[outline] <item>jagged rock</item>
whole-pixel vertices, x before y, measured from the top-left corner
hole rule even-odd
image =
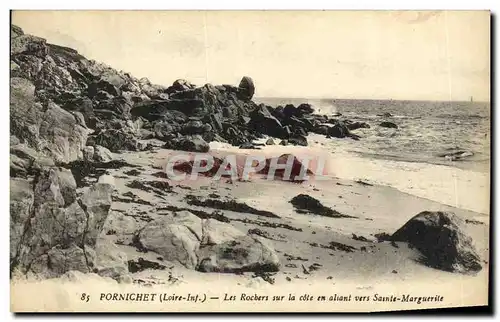
[[[195,152],[200,152],[204,153],[209,151],[210,148],[208,143],[199,135],[194,135],[190,136],[186,136],[174,139],[164,145],[164,149],[170,149],[186,151]]]
[[[314,111],[313,107],[310,104],[306,103],[301,103],[297,108],[297,114],[301,116],[304,115],[308,114],[312,114]]]
[[[242,272],[272,272],[279,271],[280,267],[279,258],[273,249],[258,237],[254,238],[249,236],[242,236],[218,245],[203,247],[198,251],[199,264],[196,269],[203,272],[237,273]]]
[[[15,38],[19,36],[24,35],[24,34],[23,30],[19,27],[15,25],[11,24],[11,38]]]
[[[142,92],[148,97],[152,99],[164,99],[168,97],[169,96],[163,96],[162,98],[162,94],[166,94],[166,90],[168,89],[164,87],[164,86],[152,84],[147,78],[141,78],[139,81],[139,85]]]
[[[398,127],[395,123],[391,122],[384,121],[379,124],[379,126],[389,128],[393,128],[397,129]]]
[[[166,93],[170,94],[195,88],[196,86],[187,81],[182,79],[179,79],[173,82],[172,86],[171,86],[166,89]]]
[[[339,138],[344,138],[350,136],[350,134],[349,130],[345,124],[346,123],[340,122],[342,121],[337,121],[334,125],[334,126],[328,128],[328,136]]]
[[[246,100],[251,100],[255,92],[255,87],[252,78],[248,77],[249,76],[244,76],[241,80],[239,85],[238,88],[238,95],[241,99]]]
[[[114,188],[115,186],[115,180],[113,176],[109,174],[105,174],[101,176],[98,179],[97,183],[109,184],[110,185]]]
[[[125,129],[106,129],[108,130],[103,130],[92,136],[93,143],[104,147],[115,153],[123,150],[136,151],[140,151],[144,149],[144,145],[135,137],[134,133],[130,132]]]
[[[43,58],[48,54],[48,50],[46,40],[42,38],[30,35],[23,34],[13,38],[11,38],[11,48],[10,50],[11,56],[22,54],[27,54],[32,55]]]
[[[183,124],[179,132],[184,135],[188,135],[201,134],[208,132],[212,130],[210,124],[203,124],[203,122],[197,120],[193,120],[185,124]]]
[[[392,235],[391,240],[407,242],[419,250],[425,257],[424,261],[427,265],[444,270],[463,273],[474,273],[481,270],[480,258],[473,244],[471,237],[466,234],[463,220],[453,213],[441,212],[424,211],[412,218],[404,225]]]
[[[85,262],[90,263],[92,248],[79,251],[73,245],[83,248],[85,244],[92,246],[93,242],[88,242],[88,236],[95,232],[91,231],[96,228],[93,224],[89,225],[88,214],[81,208],[78,200],[68,204],[75,198],[74,183],[66,171],[54,168],[42,169],[40,174],[35,179],[33,186],[33,202],[30,206],[30,216],[24,222],[14,221],[18,226],[17,231],[22,230],[22,236],[15,248],[15,255],[11,257],[11,269],[17,268],[25,273],[29,271],[42,274],[60,274],[59,266],[52,267],[49,263],[51,259],[50,254],[54,255],[56,260],[60,258],[62,252],[64,256],[69,256],[69,262],[78,263],[84,261],[73,257],[86,254]],[[17,218],[23,217],[18,214]],[[69,254],[64,250],[69,250]],[[54,252],[50,253],[53,248]]]
[[[249,126],[259,133],[268,135],[273,137],[282,138],[287,138],[288,136],[285,130],[279,120],[272,116],[267,107],[262,104],[259,106],[250,113],[250,119]]]
[[[61,107],[66,110],[75,112],[79,112],[84,116],[85,124],[91,128],[95,129],[97,125],[94,112],[94,106],[92,101],[87,97],[81,97],[66,101]]]
[[[49,157],[45,156],[40,152],[38,152],[31,148],[23,144],[18,144],[10,147],[10,171],[11,177],[25,177],[29,174],[33,174],[37,171],[43,167],[47,167],[54,166],[55,164],[53,159]]]
[[[70,170],[61,168],[57,170],[57,179],[61,194],[64,200],[64,206],[67,206],[75,202],[77,197],[76,190],[77,186],[74,178]]]
[[[67,162],[78,159],[82,156],[81,150],[85,145],[87,138],[88,130],[77,124],[74,116],[53,103],[49,103],[46,109],[40,103],[35,102],[34,87],[32,83],[25,79],[15,78],[11,78],[11,85],[10,117],[11,125],[11,133],[17,137],[23,142],[37,151],[39,151],[61,162]]]

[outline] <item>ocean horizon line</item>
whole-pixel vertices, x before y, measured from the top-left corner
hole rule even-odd
[[[349,101],[385,101],[408,102],[440,102],[463,103],[485,103],[490,104],[492,100],[476,100],[472,101],[466,100],[442,100],[420,99],[402,99],[380,98],[352,98],[318,97],[296,97],[274,96],[254,96],[254,100],[274,99],[291,100],[316,100]]]

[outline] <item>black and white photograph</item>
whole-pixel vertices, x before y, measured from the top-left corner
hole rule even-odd
[[[485,10],[399,11],[230,11],[160,11],[12,10],[10,22],[10,311],[17,312],[375,312],[487,306],[490,269],[490,171],[491,165],[490,38],[491,13]]]

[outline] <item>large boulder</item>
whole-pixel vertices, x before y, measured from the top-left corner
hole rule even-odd
[[[157,253],[162,256],[165,260],[172,261],[176,261],[188,268],[194,268],[197,263],[197,259],[196,252],[199,246],[199,241],[196,235],[186,226],[182,224],[173,224],[170,219],[162,219],[148,223],[140,232],[137,238],[143,248]]]
[[[348,128],[343,121],[337,121],[333,126],[328,128],[328,136],[332,137],[341,138],[349,137],[350,136],[350,132]]]
[[[391,236],[392,241],[400,241],[407,242],[419,250],[425,258],[426,265],[448,271],[464,273],[474,273],[481,270],[480,258],[473,244],[471,237],[467,235],[464,229],[464,224],[462,219],[452,213],[440,212],[424,211],[412,218]]]
[[[166,260],[177,262],[190,269],[196,269],[203,272],[221,272],[234,273],[248,271],[278,271],[280,266],[279,258],[271,246],[258,237],[254,238],[237,229],[230,224],[213,219],[201,219],[187,211],[181,211],[149,223],[143,228],[137,232],[134,239],[135,245],[142,249],[156,252]]]
[[[246,236],[237,237],[233,239],[220,244],[201,248],[198,253],[199,263],[196,270],[204,272],[237,273],[244,272],[272,272],[279,271],[280,267],[279,259],[275,251],[260,238],[255,238],[246,235]]]
[[[255,87],[252,78],[248,77],[249,76],[244,76],[241,80],[239,85],[238,88],[238,95],[241,99],[246,100],[251,100],[255,92]]]

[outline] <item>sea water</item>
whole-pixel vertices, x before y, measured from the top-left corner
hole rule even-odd
[[[335,160],[335,176],[347,179],[367,179],[374,183],[391,186],[404,192],[452,206],[470,210],[489,215],[490,137],[490,104],[486,102],[447,102],[384,100],[297,99],[262,98],[254,100],[274,106],[290,104],[310,103],[315,109],[315,113],[333,116],[340,113],[336,118],[369,123],[370,129],[359,129],[352,131],[362,138],[358,141],[350,139],[327,139],[321,135],[311,134],[308,138],[310,147],[319,147],[331,153]],[[471,156],[459,161],[452,161],[443,155],[457,150],[471,152]],[[398,125],[398,129],[379,127],[381,121],[389,121]],[[392,116],[380,116],[389,112]]]

